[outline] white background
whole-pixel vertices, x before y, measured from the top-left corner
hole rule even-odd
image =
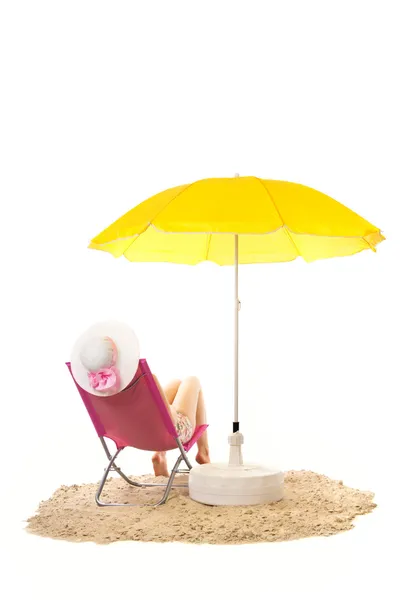
[[[398,597],[399,587],[395,565],[398,542],[398,438],[399,240],[399,157],[398,26],[395,1],[201,2],[3,1],[0,10],[1,280],[1,351],[2,517],[5,521],[0,537],[7,560],[0,584],[3,598],[105,598],[118,593],[144,597],[207,596],[302,598]],[[143,355],[161,380],[193,373],[202,379],[207,401],[212,460],[226,460],[232,416],[233,270],[209,264],[194,267],[132,264],[86,248],[90,238],[136,204],[160,190],[208,176],[232,176],[237,173],[304,183],[331,195],[381,228],[388,239],[377,251],[308,265],[303,262],[243,267],[240,272],[241,322],[240,422],[245,436],[244,459],[279,465],[282,469],[311,469],[345,481],[347,485],[375,491],[379,507],[370,515],[357,519],[355,530],[335,537],[253,546],[223,547],[122,543],[107,547],[60,542],[29,536],[23,531],[24,521],[59,485],[97,480],[104,466],[101,447],[64,365],[76,337],[96,320],[115,318],[129,322],[138,333]],[[149,455],[133,453],[124,460],[132,473],[150,472]]]

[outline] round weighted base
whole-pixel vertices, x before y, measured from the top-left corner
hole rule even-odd
[[[284,491],[284,475],[281,471],[267,468],[263,466],[251,464],[237,465],[232,465],[220,463],[212,463],[198,466],[192,468],[189,475],[189,494],[191,499],[204,504],[213,505],[249,505],[275,502],[282,499]]]

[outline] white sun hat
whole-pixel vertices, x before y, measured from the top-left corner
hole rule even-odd
[[[71,355],[71,369],[73,376],[80,387],[90,393],[100,396],[107,396],[115,394],[127,387],[134,377],[138,367],[140,354],[139,343],[135,333],[130,327],[123,323],[115,321],[99,322],[93,325],[79,337],[74,346]]]

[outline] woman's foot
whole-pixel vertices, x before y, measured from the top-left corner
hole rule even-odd
[[[156,452],[152,458],[153,468],[155,476],[162,476],[169,477],[168,469],[167,465],[166,454],[165,452]]]
[[[199,464],[206,464],[210,463],[209,451],[210,450],[206,447],[202,448],[199,448],[198,452],[196,456],[196,462]]]

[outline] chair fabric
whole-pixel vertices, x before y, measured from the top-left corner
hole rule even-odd
[[[176,439],[177,433],[164,399],[161,394],[145,359],[140,359],[137,371],[130,385],[120,392],[112,396],[97,396],[86,391],[73,379],[88,412],[98,435],[113,440],[119,450],[129,446],[142,450],[159,451],[177,449]],[[209,425],[201,425],[196,428],[192,437],[183,447],[187,452],[195,443]],[[73,378],[70,363],[66,363],[66,364]]]

